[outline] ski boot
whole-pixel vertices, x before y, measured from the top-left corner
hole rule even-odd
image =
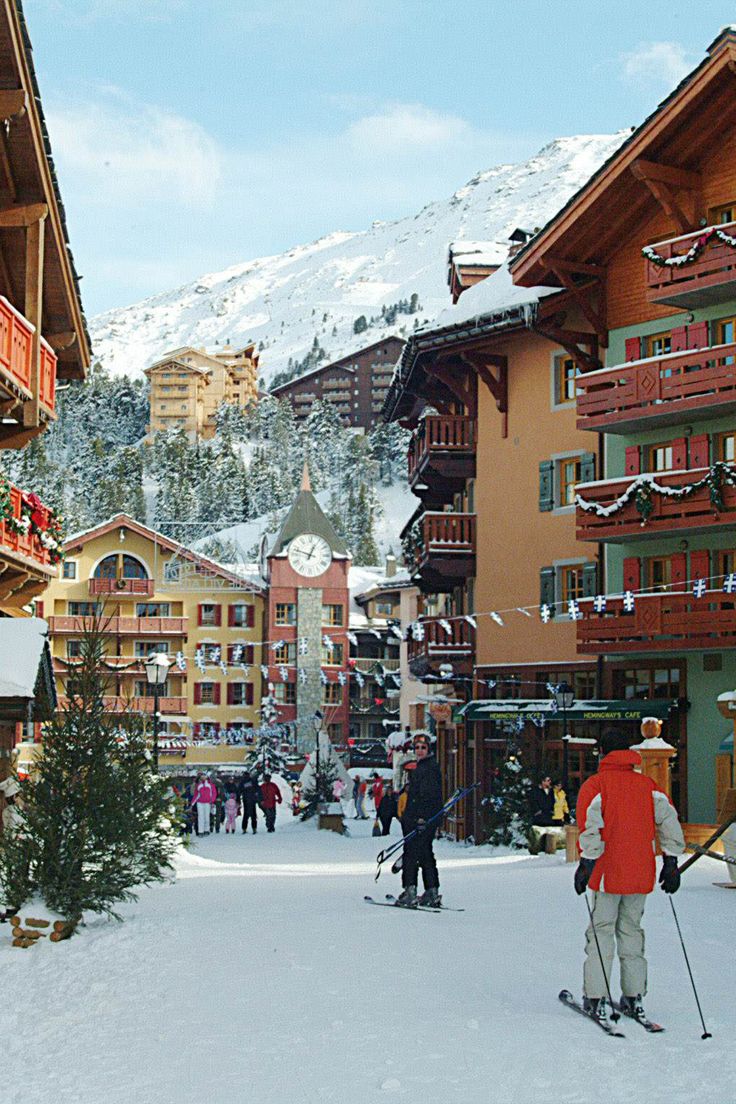
[[[418,898],[418,903],[420,906],[440,908],[442,903],[442,899],[437,888],[426,889]]]
[[[415,886],[406,886],[396,900],[395,906],[416,909],[418,904],[417,897],[417,891]]]
[[[622,995],[620,999],[620,1009],[623,1015],[635,1019],[641,1020],[646,1018],[642,1002],[642,997],[640,994],[635,996],[628,996]]]
[[[583,997],[583,1008],[586,1013],[594,1017],[599,1021],[608,1023],[607,1012],[606,998],[593,998]]]

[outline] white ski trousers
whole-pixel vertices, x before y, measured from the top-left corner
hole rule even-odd
[[[197,802],[198,828],[199,834],[208,833],[210,832],[210,819],[211,803],[205,803]]]
[[[645,996],[647,989],[647,964],[645,956],[645,936],[641,925],[646,899],[646,894],[623,895],[600,892],[591,892],[591,910],[599,947],[614,1000],[617,998],[611,976],[614,954],[617,945],[620,968],[621,992],[626,996]],[[589,923],[586,935],[586,958],[584,966],[584,992],[586,997],[595,998],[606,997],[607,990],[592,925]]]

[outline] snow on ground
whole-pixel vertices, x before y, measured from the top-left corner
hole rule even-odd
[[[725,877],[723,865],[703,859],[689,872],[675,900],[712,1039],[703,1042],[668,900],[657,890],[649,901],[646,919],[651,978],[647,1009],[668,1026],[665,1035],[649,1036],[636,1024],[625,1024],[626,1039],[611,1039],[557,1003],[560,988],[580,989],[585,905],[572,892],[572,869],[562,858],[439,845],[441,881],[448,904],[466,906],[466,913],[413,913],[365,905],[362,896],[395,890],[397,881],[389,873],[373,884],[374,859],[383,842],[369,837],[372,821],[352,822],[350,839],[319,831],[280,811],[276,834],[203,837],[178,857],[176,882],[143,890],[137,903],[124,907],[124,925],[95,918],[70,942],[18,951],[0,926],[0,959],[4,988],[3,1104],[219,1104],[231,1101],[366,1104],[398,1099],[418,1104],[644,1104],[727,1104],[735,1099],[733,1051],[735,973],[732,932],[736,894],[710,884]]]

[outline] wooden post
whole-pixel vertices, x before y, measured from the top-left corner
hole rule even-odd
[[[32,347],[31,380],[32,401],[24,404],[23,411],[23,424],[27,427],[39,426],[40,419],[39,407],[40,393],[41,338],[43,293],[44,241],[45,217],[41,217],[29,224],[26,229],[25,288],[24,315],[34,328]]]
[[[642,758],[642,773],[651,778],[671,799],[671,761],[677,750],[660,737],[650,739],[645,739],[638,745],[633,745],[632,750],[638,751]]]

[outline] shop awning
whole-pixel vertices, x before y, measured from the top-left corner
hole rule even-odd
[[[666,720],[677,704],[676,700],[663,699],[651,700],[578,700],[566,712],[567,721],[594,721],[607,722],[640,721],[646,716]],[[563,719],[562,710],[557,710],[552,699],[502,699],[496,700],[482,699],[472,701],[453,712],[453,719],[457,721],[500,721],[519,718],[527,718],[531,721],[542,721],[549,722]]]

